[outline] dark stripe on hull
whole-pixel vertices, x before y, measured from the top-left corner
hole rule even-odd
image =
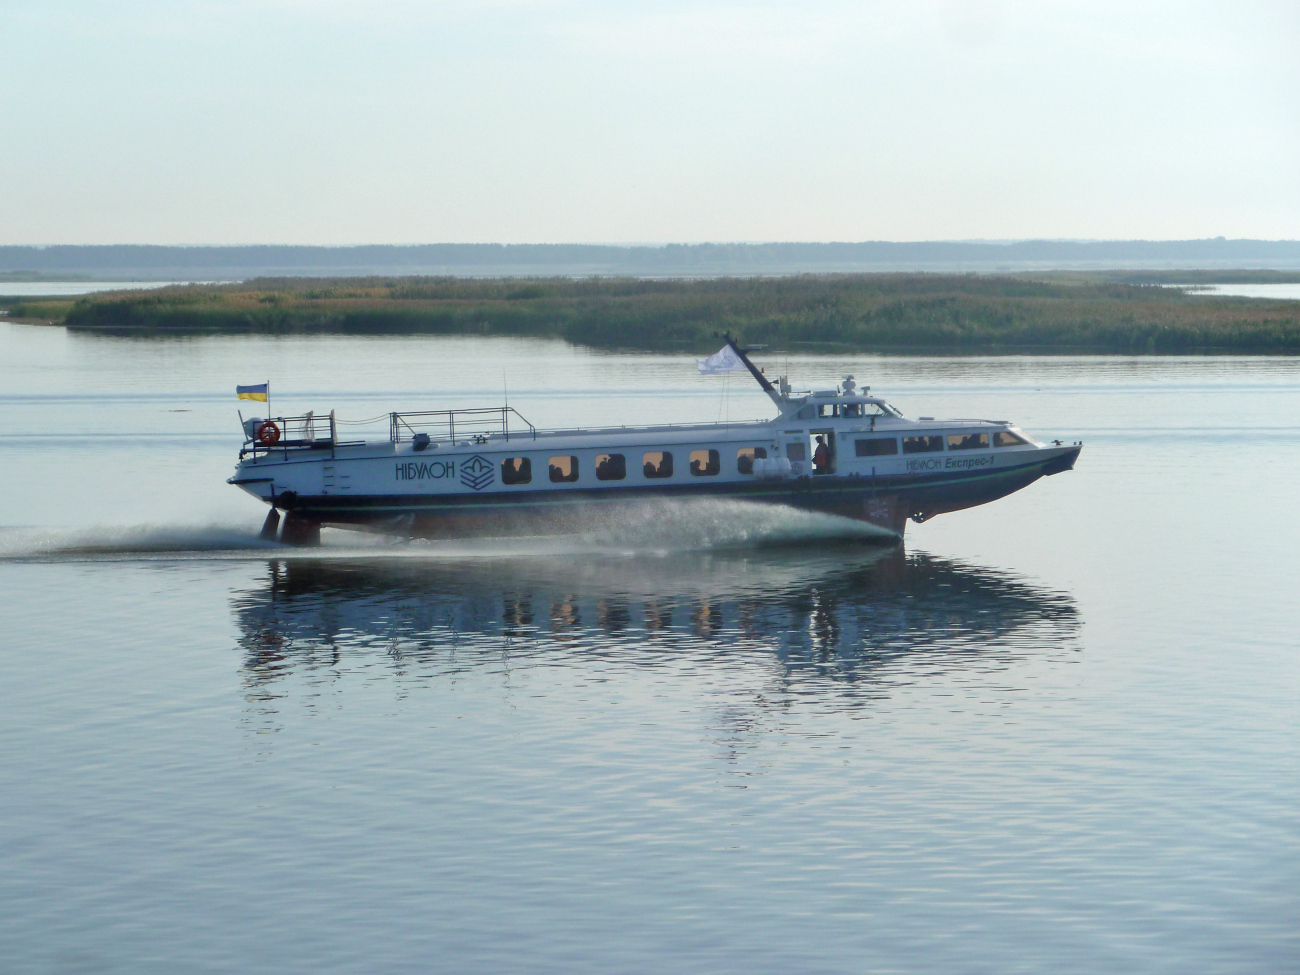
[[[1078,448],[1052,458],[1005,469],[873,478],[827,476],[807,477],[791,482],[737,482],[718,484],[685,484],[635,488],[525,490],[485,494],[282,497],[275,504],[304,518],[331,525],[368,528],[421,537],[443,537],[479,534],[558,532],[588,529],[614,507],[652,499],[721,498],[794,507],[867,521],[902,536],[908,517],[920,520],[1005,497],[1043,476],[1072,467]]]

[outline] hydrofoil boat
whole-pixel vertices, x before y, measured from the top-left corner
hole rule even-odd
[[[1007,420],[910,418],[848,377],[837,388],[795,393],[784,376],[774,385],[729,335],[723,350],[752,375],[777,408],[776,418],[764,421],[538,430],[510,407],[390,414],[386,440],[341,440],[334,413],[243,420],[245,439],[230,482],[271,506],[262,536],[297,545],[317,543],[321,525],[424,538],[584,530],[596,519],[617,518],[619,506],[657,498],[722,498],[811,510],[868,522],[882,529],[881,538],[901,540],[906,524],[999,499],[1045,477],[1072,469],[1082,445],[1039,441]]]

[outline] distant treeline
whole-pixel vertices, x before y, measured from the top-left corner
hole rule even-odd
[[[712,279],[468,279],[464,278],[260,279],[238,285],[173,287],[155,291],[103,294],[65,304],[68,327],[147,335],[205,332],[404,334],[416,333],[554,337],[598,347],[707,350],[717,345],[716,333],[727,329],[749,341],[789,349],[823,344],[861,350],[918,349],[949,352],[1080,349],[1116,352],[1186,352],[1205,350],[1300,352],[1300,302],[1211,297],[1157,286],[1090,281],[1057,281],[1018,276],[907,274],[862,274]],[[11,311],[16,317],[31,309],[19,303]]]
[[[225,279],[263,275],[450,274],[603,274],[626,275],[765,274],[823,270],[1008,270],[1047,267],[1125,267],[1212,266],[1300,268],[1300,242],[1215,238],[1178,241],[1080,241],[1038,240],[1003,242],[923,241],[919,242],[715,243],[629,246],[574,244],[451,244],[347,246],[335,247],[271,245],[245,246],[64,245],[44,247],[0,246],[0,271],[153,279]]]

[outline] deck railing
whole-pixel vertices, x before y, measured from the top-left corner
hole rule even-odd
[[[428,444],[485,443],[490,439],[515,440],[538,440],[539,431],[517,411],[509,407],[488,408],[387,414],[389,439],[394,443],[425,440]],[[368,428],[372,436],[379,432],[375,427],[384,421],[385,415],[358,421],[338,421],[333,411],[323,415],[310,412],[297,416],[277,416],[258,421],[256,426],[272,421],[279,428],[279,437],[273,445],[259,440],[252,425],[246,428],[241,457],[288,449],[330,449],[342,445],[355,445],[365,442],[362,428]],[[633,433],[665,430],[716,429],[772,423],[769,419],[695,422],[691,423],[642,424],[602,427],[602,431],[618,430]],[[546,429],[547,436],[588,433],[585,428]],[[339,426],[346,427],[343,440],[339,439]]]
[[[426,435],[430,442],[455,443],[461,441],[484,443],[490,438],[513,439],[537,439],[536,428],[512,408],[508,407],[489,408],[390,414],[390,438],[394,443]]]
[[[484,443],[491,439],[517,440],[537,438],[537,429],[512,407],[489,408],[388,414],[390,440],[394,443],[405,441],[451,444],[461,442]],[[297,416],[281,416],[245,421],[244,442],[240,457],[293,448],[331,449],[343,443],[352,444],[363,442],[355,439],[340,442],[338,434],[339,422],[332,411],[325,416],[310,412]],[[258,438],[258,432],[267,422],[275,424],[279,434],[273,444]],[[382,416],[370,420],[354,422],[350,427],[365,426],[383,420]]]
[[[333,410],[328,415],[318,415],[313,412],[291,417],[273,417],[246,422],[244,444],[240,452],[241,459],[245,454],[255,454],[276,449],[297,448],[333,448],[338,442],[335,414]],[[258,438],[258,432],[264,423],[274,423],[278,431],[278,436],[274,443],[269,444]]]

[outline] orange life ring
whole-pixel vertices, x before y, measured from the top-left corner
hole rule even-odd
[[[268,420],[259,425],[256,432],[257,440],[262,444],[269,447],[278,442],[281,436],[281,431],[277,424]]]

